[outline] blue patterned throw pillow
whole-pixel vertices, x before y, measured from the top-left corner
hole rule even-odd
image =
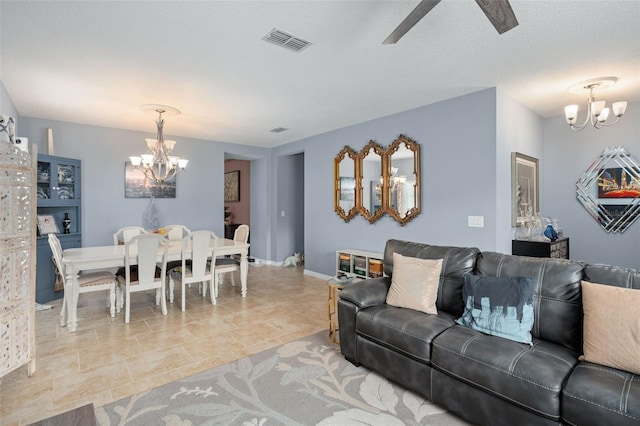
[[[532,344],[531,330],[534,322],[533,305],[533,277],[493,277],[464,274],[463,297],[465,308],[463,314],[456,322],[461,325],[489,334],[519,342]]]

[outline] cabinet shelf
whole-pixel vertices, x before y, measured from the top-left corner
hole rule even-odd
[[[336,274],[342,273],[354,276],[358,279],[374,278],[383,276],[383,254],[380,253],[349,249],[336,250]]]

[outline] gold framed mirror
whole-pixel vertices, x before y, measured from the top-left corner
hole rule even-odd
[[[420,200],[421,189],[420,168],[420,145],[409,137],[401,135],[386,149],[372,139],[358,154],[348,146],[344,147],[334,159],[334,210],[346,223],[359,213],[372,224],[387,213],[403,226],[421,213]]]
[[[420,145],[410,138],[400,135],[389,147],[386,152],[386,162],[383,179],[383,191],[386,196],[385,211],[403,226],[417,216],[420,212]]]
[[[334,207],[337,214],[346,222],[352,219],[358,212],[356,200],[357,199],[356,190],[356,180],[359,164],[359,156],[351,147],[345,146],[334,159]]]
[[[359,197],[357,197],[358,212],[367,220],[372,224],[384,215],[384,210],[383,182],[384,148],[379,144],[372,140],[362,149],[359,155],[359,169],[361,173],[357,177],[357,185]]]

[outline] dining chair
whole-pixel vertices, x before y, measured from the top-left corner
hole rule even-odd
[[[121,228],[113,234],[114,245],[120,245],[124,244],[128,241],[135,236],[150,233],[142,227],[134,226],[130,226]]]
[[[165,237],[171,240],[182,240],[185,236],[191,232],[190,229],[183,225],[169,225],[164,227],[165,233]]]
[[[164,227],[165,232],[164,235],[168,240],[175,241],[180,241],[191,232],[190,229],[183,225],[169,225]],[[175,261],[168,261],[166,269],[166,277],[169,281],[170,271],[173,269],[181,266],[181,260]],[[171,297],[170,302],[173,303],[173,297]]]
[[[94,272],[84,272],[79,274],[77,279],[78,283],[78,294],[80,294],[97,291],[108,291],[110,314],[111,317],[115,317],[115,314],[120,312],[119,305],[116,300],[116,291],[117,283],[116,278],[113,273],[106,271],[96,271]],[[68,299],[72,293],[67,285],[65,266],[62,260],[63,259],[61,243],[55,234],[51,233],[48,236],[48,240],[53,256],[53,261],[61,277],[65,289],[61,314],[62,317],[69,303],[74,303]],[[73,304],[77,307],[77,301]]]
[[[185,298],[185,284],[200,283],[204,290],[209,282],[212,288],[211,293],[211,301],[214,306],[216,304],[215,295],[215,277],[209,261],[215,254],[215,247],[212,255],[209,255],[212,242],[217,238],[213,232],[204,230],[202,231],[195,231],[190,233],[182,239],[181,263],[181,267],[172,270],[169,277],[169,285],[170,301],[173,301],[174,284],[175,280],[180,281],[182,289],[182,300],[181,308],[184,312],[186,305]]]
[[[130,299],[131,293],[141,291],[156,290],[156,305],[160,304],[163,316],[167,314],[166,301],[164,296],[165,290],[165,280],[168,246],[168,242],[162,235],[149,233],[132,237],[125,245],[125,268],[124,275],[118,275],[117,280],[123,294],[125,307],[125,323],[129,323],[130,317]],[[157,262],[158,253],[162,253],[161,261]]]
[[[216,258],[216,272],[218,275],[218,283],[222,284],[224,282],[223,275],[225,273],[231,272],[231,278],[232,286],[235,286],[235,280],[233,272],[240,269],[240,255],[235,255],[230,257],[224,257]],[[249,226],[244,224],[239,226],[234,233],[234,241],[237,241],[247,243],[249,236]]]

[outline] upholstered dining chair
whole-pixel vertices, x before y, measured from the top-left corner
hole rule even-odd
[[[232,286],[235,286],[235,280],[233,272],[240,270],[240,260],[239,256],[234,256],[232,257],[222,257],[216,258],[215,267],[215,271],[218,276],[218,282],[215,287],[217,296],[218,285],[224,282],[223,278],[225,273],[230,273]],[[236,241],[247,243],[249,236],[249,226],[245,224],[241,225],[235,230],[233,239]]]
[[[94,272],[87,272],[79,274],[78,279],[78,294],[80,294],[97,291],[107,291],[109,299],[110,316],[115,317],[116,311],[120,313],[119,304],[116,300],[116,288],[117,284],[116,277],[111,272],[105,271],[98,271]],[[68,303],[74,303],[67,298],[71,297],[71,293],[68,289],[66,281],[66,273],[64,264],[62,261],[62,249],[60,241],[55,234],[51,233],[48,236],[48,241],[53,254],[53,261],[61,277],[65,289],[61,314],[64,315]]]
[[[125,266],[124,275],[118,275],[117,280],[123,294],[125,307],[125,323],[129,323],[130,317],[130,299],[131,293],[141,291],[156,290],[156,305],[160,304],[163,316],[167,314],[166,301],[164,296],[165,290],[165,280],[168,246],[168,242],[163,236],[158,234],[149,233],[136,236],[125,243]],[[157,262],[158,252],[162,253],[161,261]]]
[[[212,304],[216,304],[214,288],[215,284],[214,280],[218,278],[214,276],[211,266],[211,262],[207,262],[213,257],[209,254],[212,243],[216,238],[214,232],[202,230],[204,231],[195,231],[190,233],[182,239],[181,264],[179,269],[174,269],[170,272],[169,281],[169,287],[170,301],[173,301],[174,284],[175,280],[180,281],[182,289],[181,310],[185,311],[186,304],[185,299],[185,284],[200,283],[204,289],[211,282],[211,300]],[[215,247],[213,254],[215,258]]]
[[[150,233],[143,228],[136,226],[125,227],[121,228],[113,234],[114,245],[120,245],[124,244],[128,241],[135,236]]]

